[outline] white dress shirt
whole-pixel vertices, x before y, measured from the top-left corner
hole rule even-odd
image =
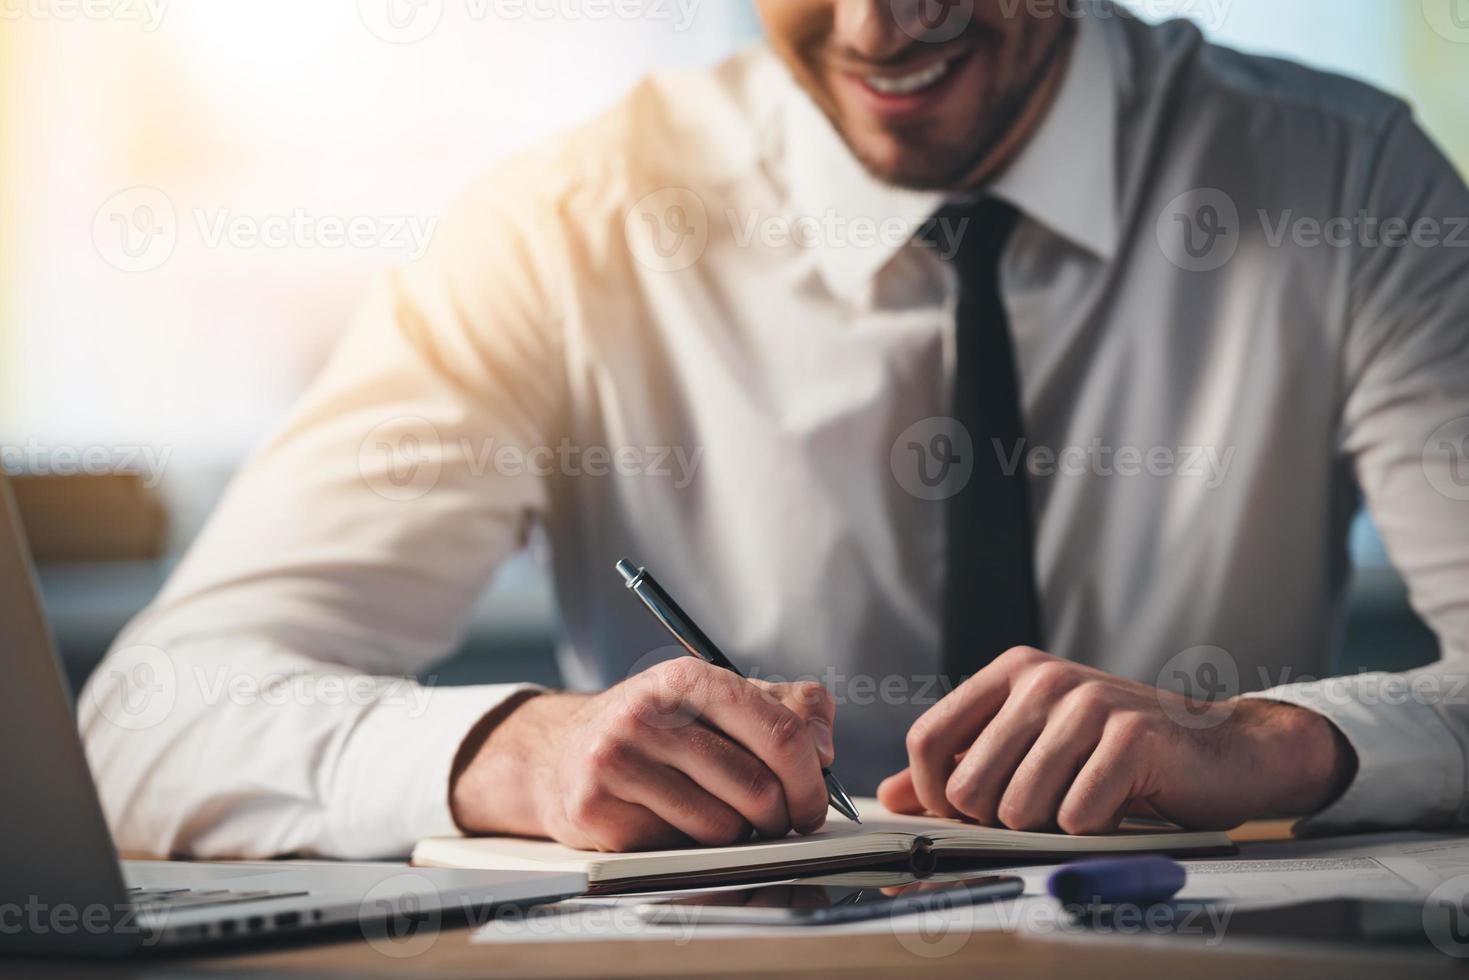
[[[951,349],[956,283],[937,250],[909,239],[942,198],[883,186],[866,173],[772,55],[760,47],[709,71],[653,77],[598,120],[494,169],[446,215],[427,258],[383,280],[291,419],[245,467],[168,586],[122,637],[81,698],[81,724],[107,813],[122,848],[199,855],[397,855],[421,836],[456,832],[447,801],[449,767],[467,731],[516,686],[431,687],[391,679],[424,671],[457,645],[471,605],[502,562],[543,527],[563,621],[560,663],[571,686],[599,690],[670,654],[670,642],[612,571],[619,556],[649,567],[731,657],[760,677],[823,679],[838,701],[836,770],[854,792],[903,767],[906,727],[939,696],[945,506],[923,479],[942,469]],[[1043,126],[992,189],[1025,215],[1002,265],[1022,384],[1046,647],[1055,654],[1153,684],[1231,694],[1252,689],[1326,714],[1357,750],[1356,779],[1313,826],[1438,824],[1465,820],[1469,725],[1469,462],[1469,191],[1396,100],[1354,82],[1216,48],[1184,22],[1151,27],[1098,5],[1083,22],[1061,91]],[[1348,564],[1345,535],[1361,492],[1420,613],[1439,636],[1443,661],[1408,675],[1363,675],[1324,685]],[[1435,223],[1440,237],[1370,232],[1361,217]]]

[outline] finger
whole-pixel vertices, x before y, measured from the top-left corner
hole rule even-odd
[[[747,682],[766,692],[805,719],[820,718],[830,724],[835,721],[835,703],[830,693],[824,685],[814,681],[801,681],[789,683],[777,683],[750,678]]]
[[[879,785],[877,791],[878,800],[884,808],[894,813],[911,814],[920,814],[924,812],[924,807],[918,798],[912,781],[911,770],[906,769],[886,778]]]
[[[1045,715],[1041,707],[1026,699],[1012,696],[980,734],[948,779],[944,791],[948,803],[962,814],[990,826],[999,825],[999,803],[1013,774],[1044,728]]]
[[[557,798],[566,825],[564,833],[555,833],[557,839],[610,852],[689,846],[690,838],[634,800],[625,799],[613,786],[627,785],[652,764],[644,752],[641,741],[604,732],[582,746],[574,776],[562,786]]]
[[[835,757],[834,734],[835,703],[826,687],[813,681],[778,684],[752,680],[788,708],[804,719],[811,734],[822,766],[831,766]]]
[[[818,754],[804,720],[758,687],[735,674],[691,659],[684,659],[680,683],[707,723],[740,743],[771,770],[781,782],[791,826],[801,834],[817,830],[825,820],[828,802]]]
[[[565,804],[565,815],[570,829],[569,833],[555,835],[565,843],[612,853],[688,847],[691,842],[690,838],[644,807],[618,798],[603,786]]]
[[[663,733],[661,737],[650,741],[645,750],[653,759],[680,771],[711,795],[729,805],[764,836],[774,838],[784,837],[792,827],[782,785],[778,777],[762,762],[741,745],[701,723],[696,722],[682,728]]]
[[[1105,733],[1101,742],[1082,767],[1058,809],[1057,822],[1065,833],[1077,835],[1105,834],[1116,829],[1124,816],[1134,785],[1134,771],[1125,740]]]
[[[678,770],[649,760],[635,772],[625,771],[607,775],[608,787],[621,799],[641,806],[666,823],[699,844],[707,846],[727,846],[749,839],[751,825],[737,811],[711,794]]]
[[[1055,826],[1061,803],[1080,770],[1097,746],[1102,724],[1094,719],[1073,717],[1055,720],[1048,724],[1018,766],[1002,796],[997,809],[997,816],[1004,825],[1013,829],[1040,830]]]
[[[1014,676],[1044,654],[1024,648],[1016,648],[1003,654],[959,686],[921,716],[909,730],[906,742],[913,782],[918,798],[929,812],[942,816],[956,817],[961,814],[947,799],[945,788],[955,768],[955,758],[966,750],[1004,704],[1009,695]]]

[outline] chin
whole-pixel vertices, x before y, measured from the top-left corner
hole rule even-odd
[[[890,138],[879,139],[847,140],[849,147],[862,165],[875,177],[885,183],[913,190],[936,191],[961,189],[967,174],[973,169],[977,153],[959,151],[949,147],[926,146],[915,142],[903,142]]]

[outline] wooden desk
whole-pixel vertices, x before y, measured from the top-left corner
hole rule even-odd
[[[554,977],[731,976],[869,978],[911,974],[927,977],[1040,977],[1132,980],[1153,975],[1197,980],[1237,980],[1241,977],[1305,976],[1373,980],[1394,975],[1463,977],[1463,964],[1436,953],[1307,947],[1279,950],[1225,940],[1217,949],[1201,949],[1188,940],[1068,934],[1050,938],[989,931],[949,938],[940,951],[887,934],[825,938],[796,931],[781,940],[613,941],[472,946],[472,928],[460,925],[414,939],[412,956],[390,943],[349,935],[250,948],[148,957],[124,963],[0,959],[0,977],[79,978],[177,977],[182,978],[248,977],[455,978],[494,976]],[[1246,826],[1231,836],[1242,842],[1279,839],[1288,834],[1288,822],[1263,822]]]
[[[1348,980],[1380,980],[1385,976],[1464,977],[1462,963],[1433,953],[1291,951],[1262,953],[1229,946],[1207,951],[1173,947],[1169,940],[1084,939],[1030,939],[1003,933],[975,933],[953,954],[932,958],[919,957],[890,936],[864,936],[834,942],[804,935],[778,941],[718,940],[677,944],[627,941],[507,946],[472,946],[469,928],[442,931],[428,950],[411,958],[388,957],[360,939],[261,949],[255,952],[159,957],[123,964],[92,964],[67,961],[0,960],[0,976],[102,978],[327,977],[378,978],[727,976],[868,978],[902,976],[973,978],[1054,977],[1063,980],[1131,980],[1152,975],[1200,980],[1306,976]]]

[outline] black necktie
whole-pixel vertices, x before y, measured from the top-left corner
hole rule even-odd
[[[949,219],[951,232],[966,217],[953,258],[959,281],[952,416],[970,433],[974,467],[967,483],[948,500],[947,526],[948,575],[945,604],[944,670],[952,684],[978,671],[1005,650],[1018,645],[1039,646],[1042,641],[1034,565],[1032,520],[1025,467],[1019,456],[1023,435],[1018,377],[1007,318],[1000,292],[1000,258],[1019,217],[1009,204],[990,199],[979,204],[940,212],[939,219]]]

